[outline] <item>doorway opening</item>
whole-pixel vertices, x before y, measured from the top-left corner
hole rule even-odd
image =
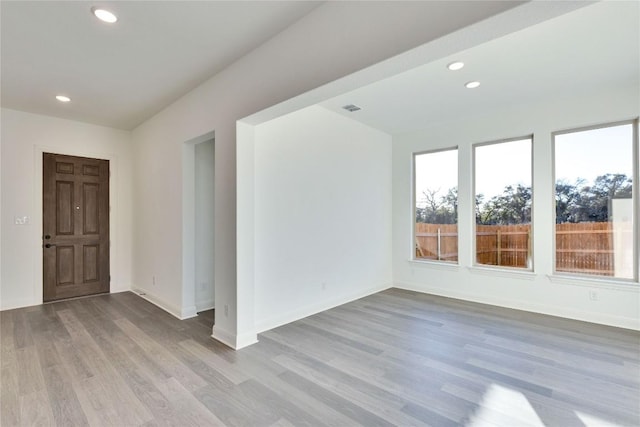
[[[214,229],[214,177],[215,165],[214,140],[209,140],[195,145],[195,261],[196,307],[198,312],[214,308],[214,284],[215,280],[214,247],[215,238]]]
[[[215,296],[215,258],[214,254],[215,236],[215,185],[215,142],[212,132],[186,142],[183,148],[183,180],[184,184],[183,209],[183,314],[190,314],[182,317],[193,317],[197,312],[199,317],[207,320],[212,327],[214,320]]]

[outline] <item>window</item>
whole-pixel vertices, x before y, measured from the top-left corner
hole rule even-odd
[[[554,135],[555,173],[555,272],[615,277],[622,279],[632,279],[636,276],[634,238],[635,229],[634,170],[634,144],[637,121],[603,127],[562,132]]]
[[[475,236],[476,264],[528,269],[532,269],[531,230],[532,198],[532,137],[528,137],[474,146],[475,174],[475,211],[476,217]]]
[[[457,148],[442,151],[414,154],[414,162],[415,180],[414,184],[415,194],[415,259],[458,262],[458,200],[457,189],[458,171]]]

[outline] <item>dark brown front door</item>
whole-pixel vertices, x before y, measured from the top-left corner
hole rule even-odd
[[[109,251],[109,161],[45,153],[43,157],[43,300],[47,301],[107,292],[110,290]]]

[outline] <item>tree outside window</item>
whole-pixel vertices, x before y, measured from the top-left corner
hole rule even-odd
[[[474,147],[475,175],[475,199],[476,219],[475,234],[476,264],[491,266],[532,269],[531,232],[532,208],[532,155],[532,137],[478,145]]]
[[[441,151],[414,154],[415,192],[415,218],[414,231],[415,255],[416,259],[446,262],[458,262],[458,202],[457,179],[458,166],[457,149],[450,149]]]
[[[634,172],[634,127],[637,123],[629,122],[600,128],[577,130],[559,133],[554,136],[555,172],[555,219],[556,223],[555,238],[555,271],[560,273],[616,277],[622,279],[635,279],[634,259],[635,205],[633,190]]]

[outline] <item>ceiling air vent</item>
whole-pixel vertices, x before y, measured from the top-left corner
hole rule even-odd
[[[354,112],[360,110],[361,110],[361,108],[355,105],[351,104],[341,107],[344,109],[350,112]]]

